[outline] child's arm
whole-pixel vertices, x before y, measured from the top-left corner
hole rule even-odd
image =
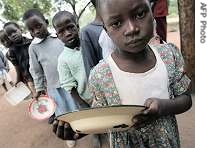
[[[160,116],[169,115],[173,115],[180,114],[186,111],[191,108],[192,104],[192,102],[191,97],[189,93],[185,93],[183,94],[178,96],[173,99],[166,99],[150,98],[146,100],[145,105],[147,107],[149,107],[142,113],[145,115],[155,115]]]
[[[21,77],[21,72],[19,66],[14,66],[14,67],[16,71],[17,77],[16,76],[16,81],[15,85],[17,85],[17,83],[18,83],[22,80]]]
[[[15,69],[17,77],[16,75],[16,81],[15,85],[22,80],[21,73],[18,63],[15,53],[11,50],[9,50],[6,54],[7,59],[9,59],[13,65]]]
[[[58,64],[57,69],[58,67],[59,78],[61,86],[62,87],[66,90],[69,91],[70,94],[73,99],[77,100],[79,104],[84,104],[84,103],[89,106],[79,95],[76,88],[77,84],[75,79],[74,78],[71,73],[71,71],[68,64],[67,64],[62,56],[62,54],[58,59]],[[79,134],[74,132],[71,127],[69,123],[59,120],[55,120],[53,123],[53,131],[57,136],[58,137],[64,140],[74,140],[79,139],[85,136],[85,134]]]
[[[78,87],[77,86],[77,83],[75,79],[72,75],[72,73],[70,67],[67,62],[66,63],[63,57],[61,57],[62,55],[58,58],[58,63],[57,68],[59,76],[59,79],[61,87],[68,91],[71,91],[73,87],[74,88]]]
[[[74,140],[82,138],[83,137],[87,135],[85,134],[81,134],[74,132],[69,123],[59,120],[55,120],[53,123],[53,131],[57,136],[58,137],[64,140]],[[76,100],[77,100],[78,103],[82,106],[88,107],[89,106],[79,95],[76,89],[74,88],[73,88],[70,93],[71,97]]]
[[[173,99],[164,99],[154,98],[150,98],[146,100],[145,105],[147,108],[147,109],[137,115],[133,117],[134,127],[136,128],[143,127],[149,122],[161,116],[174,115],[183,113],[191,108],[192,104],[192,102],[191,97],[189,93],[185,93],[183,94],[178,96]]]
[[[45,83],[45,77],[44,72],[41,65],[38,60],[36,53],[35,53],[33,48],[30,44],[29,49],[29,63],[30,67],[29,70],[33,78],[34,83],[37,94],[43,94],[40,92],[44,92],[46,90]],[[36,98],[40,96],[38,95],[37,95],[33,97],[35,97]]]
[[[174,75],[173,82],[170,86],[170,90],[174,91],[173,92],[174,98],[167,99],[159,98],[150,98],[145,101],[145,106],[148,107],[145,111],[136,116],[134,120],[139,121],[142,119],[141,115],[149,115],[159,117],[157,116],[174,115],[179,114],[184,112],[191,108],[192,104],[191,96],[189,92],[190,83],[190,79],[187,76],[184,69],[185,63],[184,65],[184,60],[179,50],[175,45],[171,44],[167,44],[167,47],[170,47],[173,55],[173,59],[170,61],[174,61],[174,69],[173,73]]]
[[[59,75],[59,79],[62,89],[63,87],[66,91],[70,92],[71,97],[77,100],[81,104],[86,103],[79,95],[76,88],[77,88],[77,84],[78,85],[76,80],[72,74],[72,71],[74,71],[73,67],[71,70],[71,63],[67,63],[69,62],[64,60],[66,59],[63,57],[62,58],[62,53],[61,55],[58,59],[58,65],[57,67]]]
[[[81,107],[90,107],[90,105],[83,99],[82,99],[78,93],[76,88],[72,88],[71,92],[70,93],[73,99],[74,99],[79,103]]]

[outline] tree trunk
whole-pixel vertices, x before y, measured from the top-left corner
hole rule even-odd
[[[185,62],[186,66],[186,70],[187,74],[190,78],[192,82],[192,88],[191,88],[194,93],[195,89],[195,27],[195,17],[194,13],[195,1],[193,0],[178,0],[179,19],[180,32],[181,42],[181,49]]]

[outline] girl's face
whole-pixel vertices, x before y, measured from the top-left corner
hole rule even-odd
[[[63,15],[57,20],[55,20],[54,25],[55,29],[57,33],[58,38],[65,43],[66,46],[70,48],[74,48],[79,46],[78,43],[79,45],[78,39],[79,41],[79,26],[72,20],[71,16],[67,15]]]
[[[149,8],[149,3],[145,0],[119,0],[107,0],[104,2],[102,2],[101,9],[100,8],[102,19],[103,21],[108,34],[122,52],[134,53],[138,53],[142,51],[145,47],[153,35],[153,19],[150,7]]]
[[[20,29],[20,27],[19,29],[16,25],[12,24],[7,25],[4,29],[6,34],[10,41],[12,41],[14,43],[18,43],[22,42],[22,33]]]
[[[0,36],[0,40],[1,44],[2,44],[7,48],[9,48],[12,44],[12,43],[9,39],[6,34],[1,34]]]
[[[42,39],[47,37],[49,33],[48,32],[47,27],[48,25],[45,20],[44,20],[40,17],[36,15],[33,15],[33,16],[29,18],[26,21],[25,19],[25,24],[31,35],[31,36],[36,37]]]

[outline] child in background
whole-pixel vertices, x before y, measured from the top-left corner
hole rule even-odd
[[[0,42],[4,47],[8,49],[12,46],[12,42],[10,41],[8,37],[4,31],[5,30],[0,30]]]
[[[80,46],[85,42],[80,43],[79,34],[79,28],[78,24],[77,24],[74,16],[69,12],[65,11],[61,11],[56,14],[53,19],[53,25],[57,33],[59,39],[64,42],[65,46],[64,45],[64,50],[61,54],[58,59],[58,67],[59,77],[61,85],[65,90],[69,91],[73,98],[80,98],[76,100],[80,100],[83,99],[87,102],[90,103],[90,95],[87,86],[87,76],[86,76],[84,64],[81,51],[84,46]],[[100,147],[101,144],[97,136],[93,135],[93,143],[94,147]]]
[[[152,5],[153,15],[156,21],[156,27],[157,33],[160,37],[161,43],[167,42],[167,17],[169,13],[168,12],[168,7],[169,1],[167,0],[149,0],[154,4]]]
[[[90,96],[87,86],[87,79],[85,71],[84,64],[82,57],[80,44],[79,33],[79,27],[74,16],[69,12],[67,11],[59,11],[53,18],[53,25],[56,31],[58,37],[64,44],[64,49],[62,53],[60,55],[58,59],[58,70],[61,87],[62,87],[73,95],[73,97],[75,93],[77,97],[80,97],[88,102],[89,102]]]
[[[54,16],[52,22],[57,34],[58,38],[65,44],[63,52],[60,55],[58,59],[58,70],[61,87],[63,88],[71,94],[71,96],[77,100],[82,102],[83,99],[90,103],[89,101],[90,99],[90,94],[87,87],[87,79],[85,71],[84,64],[81,52],[79,34],[79,26],[76,22],[75,18],[70,12],[66,11],[60,11]],[[75,141],[71,141],[71,146],[75,145]]]
[[[14,66],[17,74],[16,83],[16,84],[21,81],[27,85],[31,91],[34,96],[35,92],[34,86],[33,82],[33,79],[29,71],[29,61],[28,48],[31,42],[31,40],[27,38],[22,36],[22,32],[18,24],[14,22],[9,22],[4,25],[4,29],[5,33],[9,39],[12,43],[12,44],[9,48],[7,55],[8,58]]]
[[[0,33],[0,41],[3,46],[8,50],[5,55],[8,60],[12,61],[11,57],[9,56],[10,54],[9,53],[9,49],[12,45],[12,41],[10,41],[8,37],[4,31],[5,30],[1,30]]]
[[[0,54],[1,56],[1,64],[2,62],[1,66],[2,64],[1,76],[2,80],[0,80],[4,83],[2,85],[6,92],[8,90],[6,86],[6,85],[5,81],[8,81],[11,86],[14,86],[14,84],[9,74],[8,75],[9,69],[9,65],[8,61],[9,55],[9,51],[7,51],[7,54],[6,52],[5,57],[1,51],[2,54]],[[3,30],[0,30],[0,42],[4,47],[8,49],[8,48],[12,46],[12,43],[7,36]]]
[[[100,60],[103,59],[102,50],[102,49],[99,44],[99,37],[103,29],[103,25],[101,19],[97,10],[96,11],[95,18],[92,22],[81,29],[80,37],[81,41],[82,53],[84,61],[86,73],[88,78],[91,69],[96,65],[97,65]],[[96,8],[96,1],[98,0],[90,0],[93,6]]]
[[[36,98],[43,94],[47,94],[52,98],[55,100],[57,106],[56,108],[55,115],[57,116],[64,113],[68,112],[71,106],[70,107],[69,100],[68,102],[70,96],[68,92],[61,88],[59,81],[59,75],[57,69],[57,63],[59,55],[63,52],[64,44],[58,39],[56,35],[50,34],[47,28],[48,26],[48,22],[40,11],[36,9],[30,9],[24,13],[23,18],[25,25],[31,34],[34,38],[29,48],[30,66],[30,71],[34,80],[35,87],[37,92]],[[53,116],[47,121],[51,124],[54,120],[54,116]]]
[[[6,82],[7,80],[12,87],[14,85],[11,78],[8,73],[9,71],[9,66],[8,61],[1,50],[0,51],[0,83],[3,87],[5,91],[8,91],[8,89],[6,85]]]

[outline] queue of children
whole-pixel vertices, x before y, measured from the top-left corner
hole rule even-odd
[[[109,142],[110,147],[117,148],[149,148],[155,147],[159,148],[168,147],[180,148],[179,135],[175,115],[185,112],[190,108],[192,103],[190,95],[188,91],[190,83],[189,78],[185,75],[183,57],[175,45],[171,44],[151,44],[151,40],[154,35],[154,19],[148,0],[124,0],[120,2],[117,0],[91,0],[97,11],[97,16],[95,22],[101,24],[96,33],[92,33],[85,28],[79,37],[79,27],[73,14],[67,11],[61,11],[55,14],[53,18],[52,23],[57,35],[51,34],[48,30],[48,21],[40,11],[36,9],[31,9],[25,12],[23,16],[23,21],[30,34],[34,37],[32,41],[26,38],[22,37],[20,28],[15,22],[9,22],[4,25],[4,30],[5,34],[12,43],[6,47],[9,47],[8,58],[15,67],[17,74],[17,81],[21,80],[25,82],[30,86],[34,85],[35,89],[34,98],[38,98],[40,95],[47,94],[54,99],[57,105],[55,116],[60,115],[72,110],[72,100],[78,101],[81,106],[86,107],[90,106],[95,107],[118,105],[144,105],[148,108],[133,118],[134,125],[131,129],[121,132],[111,132],[103,139],[99,139]],[[75,141],[87,135],[75,133],[69,124],[63,121],[54,120],[53,131],[59,138],[66,140],[69,147],[75,146]],[[111,52],[103,59],[102,49],[98,46],[100,35],[103,30],[108,37],[111,43],[109,47]],[[96,60],[94,64],[89,60]],[[27,83],[31,81],[33,85]],[[127,88],[132,88],[128,92]],[[95,39],[91,43],[91,39]],[[101,147],[100,143],[97,147]]]

